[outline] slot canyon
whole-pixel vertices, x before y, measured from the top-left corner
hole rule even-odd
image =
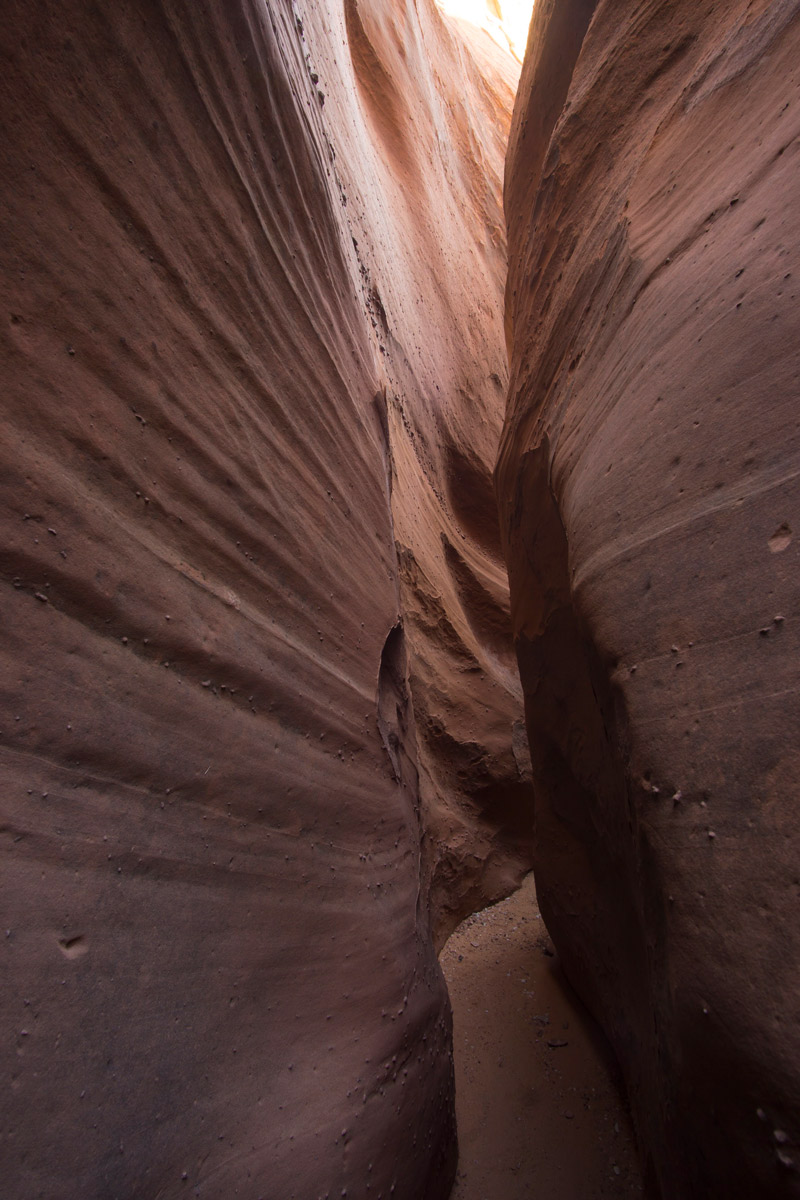
[[[458,1164],[451,1005],[438,957],[459,925],[527,897],[532,879],[558,966],[613,1047],[630,1109],[646,1200],[748,1200],[800,1197],[800,821],[791,808],[800,769],[798,688],[800,283],[800,0],[538,0],[518,59],[501,0],[466,20],[431,0],[40,0],[1,8],[0,263],[3,403],[0,688],[3,1099],[0,1126],[0,1194],[10,1200],[340,1200],[447,1200]],[[525,1194],[545,1200],[593,1200],[595,1191],[545,1191],[534,1168]],[[537,1030],[520,1023],[519,1055]]]

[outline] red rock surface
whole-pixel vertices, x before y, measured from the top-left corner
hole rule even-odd
[[[487,39],[447,24],[431,3],[160,3],[4,5],[0,242],[4,398],[2,716],[4,1195],[15,1198],[172,1197],[445,1196],[454,1166],[449,1008],[433,947],[463,914],[507,890],[525,868],[526,768],[520,746],[520,693],[505,625],[506,581],[489,497],[505,387],[501,302],[505,256],[499,185],[516,69]]]
[[[627,1074],[653,1193],[677,1199],[800,1195],[799,853],[797,816],[798,425],[800,236],[798,172],[800,18],[796,2],[541,2],[537,6],[512,130],[506,192],[509,233],[508,327],[513,346],[509,408],[497,475],[510,572],[513,618],[537,788],[536,854],[539,901],[570,978],[608,1029]]]

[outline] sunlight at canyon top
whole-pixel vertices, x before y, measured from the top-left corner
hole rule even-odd
[[[450,16],[460,19],[485,30],[503,49],[509,50],[521,63],[524,54],[533,6],[533,0],[436,0],[440,8]]]

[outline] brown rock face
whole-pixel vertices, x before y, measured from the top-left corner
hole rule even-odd
[[[608,1029],[627,1072],[653,1190],[667,1199],[800,1195],[800,948],[797,792],[798,452],[800,221],[798,174],[800,11],[796,3],[541,2],[537,6],[512,131],[506,195],[509,231],[508,325],[513,344],[509,408],[497,476],[510,573],[513,619],[537,789],[535,852],[541,906],[570,976]]]
[[[513,64],[478,35],[470,45],[429,1],[292,5],[285,1],[4,5],[0,244],[3,395],[2,722],[4,1197],[58,1200],[115,1197],[445,1197],[453,1173],[450,1014],[432,944],[468,909],[505,891],[525,867],[526,773],[517,733],[522,701],[504,620],[507,593],[496,526],[488,502],[505,390],[501,298],[506,261],[498,187],[514,84]]]

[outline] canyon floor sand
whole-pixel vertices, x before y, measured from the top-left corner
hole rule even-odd
[[[606,1042],[564,978],[538,910],[533,877],[529,875],[520,891],[505,901],[470,917],[450,938],[440,956],[453,1005],[457,1109],[460,1149],[459,1171],[451,1200],[594,1200],[611,1197],[621,1200],[641,1200],[642,1190],[630,1121]]]

